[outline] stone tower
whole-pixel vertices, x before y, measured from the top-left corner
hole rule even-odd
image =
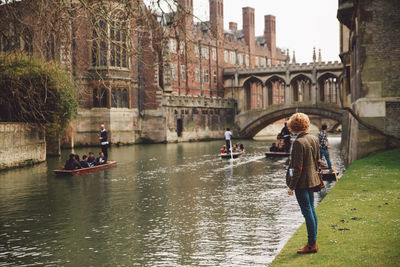
[[[178,17],[180,25],[185,25],[185,29],[189,34],[191,30],[192,32],[193,26],[193,0],[179,0],[177,1],[178,7],[177,6]]]
[[[273,59],[277,58],[276,57],[276,29],[275,20],[276,22],[275,16],[271,15],[265,15],[265,22],[264,37],[268,46],[268,49],[270,49],[271,57]]]
[[[223,35],[224,30],[223,27],[224,20],[223,9],[223,0],[209,0],[210,14],[210,20],[212,32],[218,39],[221,39]]]
[[[244,7],[243,9],[242,7],[243,25],[243,32],[245,40],[249,48],[249,52],[253,52],[255,48],[255,21],[254,17],[255,13],[254,8],[248,7]]]

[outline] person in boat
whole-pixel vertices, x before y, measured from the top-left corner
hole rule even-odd
[[[99,152],[99,156],[96,160],[96,165],[99,165],[106,164],[107,161],[106,160],[105,156],[103,152]]]
[[[282,138],[279,142],[278,147],[278,151],[276,152],[285,152],[284,142]]]
[[[77,154],[75,154],[75,160],[80,163],[81,161],[80,160],[80,156]]]
[[[291,134],[289,129],[287,125],[287,122],[285,122],[284,126],[281,131],[279,135],[284,141],[284,152],[288,152],[290,151],[291,143]]]
[[[105,161],[107,161],[108,157],[108,144],[109,146],[108,137],[108,133],[106,129],[105,130],[105,125],[104,123],[100,125],[101,130],[99,140],[100,140],[101,148],[102,151],[104,155]]]
[[[225,134],[224,133],[226,144],[227,152],[230,152],[231,150],[231,145],[232,133],[229,128],[227,128]]]
[[[318,135],[319,145],[321,158],[321,160],[324,156],[327,162],[329,171],[332,172],[332,165],[330,157],[328,140],[327,135],[327,125],[325,124],[323,124],[321,128],[321,130]]]
[[[236,152],[241,152],[240,146],[239,142],[237,145],[236,143],[235,149],[236,147]]]
[[[288,193],[291,197],[294,193],[298,203],[305,219],[308,236],[308,240],[307,245],[297,251],[298,254],[311,253],[315,253],[318,251],[317,238],[317,215],[314,206],[314,188],[318,186],[320,182],[317,163],[320,158],[319,149],[319,142],[317,137],[309,134],[310,121],[307,115],[303,113],[296,113],[290,117],[288,124],[291,132],[297,135],[292,147],[291,156],[291,160],[288,171],[287,178]]]
[[[276,143],[272,143],[272,146],[270,148],[270,152],[279,152],[279,148],[277,147]]]
[[[222,154],[227,152],[225,144],[220,150],[221,155]]]
[[[96,157],[95,159],[94,154],[93,152],[89,152],[89,155],[87,161],[89,165],[89,167],[91,167],[95,166],[96,162]]]
[[[83,155],[82,157],[82,161],[80,161],[80,163],[83,169],[84,168],[89,168],[90,166],[88,162],[88,158],[87,155]]]
[[[66,162],[64,168],[66,170],[73,170],[82,168],[80,164],[76,159],[74,154],[70,154],[69,157],[69,158]]]
[[[244,151],[244,146],[241,142],[240,144],[240,148],[243,153]]]

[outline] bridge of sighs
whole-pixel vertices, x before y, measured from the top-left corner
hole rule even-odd
[[[296,112],[304,112],[308,114],[322,117],[332,119],[340,123],[342,118],[341,103],[341,92],[339,86],[342,77],[343,65],[336,61],[334,62],[315,62],[307,64],[288,64],[262,68],[232,68],[224,69],[224,78],[225,98],[234,98],[237,103],[237,114],[235,120],[238,127],[241,137],[252,137],[259,131],[269,124],[280,119],[287,117]]]

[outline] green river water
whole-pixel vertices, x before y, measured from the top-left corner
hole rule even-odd
[[[0,266],[202,266],[267,266],[303,221],[295,197],[288,196],[284,177],[288,159],[266,159],[264,153],[271,141],[255,141],[243,140],[247,152],[242,157],[233,161],[219,159],[218,152],[224,141],[170,144],[141,145],[114,147],[109,150],[109,159],[118,161],[118,166],[103,171],[72,177],[56,177],[52,171],[63,164],[71,150],[63,150],[63,158],[49,158],[45,164],[0,172]],[[330,139],[337,168],[342,172],[343,162],[339,152],[340,138],[334,137]],[[97,154],[100,148],[82,148],[73,150],[81,156],[90,150]],[[315,198],[318,203],[323,194],[318,193]],[[328,190],[335,183],[327,183]]]

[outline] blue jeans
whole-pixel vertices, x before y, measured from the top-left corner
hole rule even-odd
[[[324,149],[320,149],[321,159],[324,157],[322,156],[324,156],[327,162],[328,166],[329,169],[333,169],[332,168],[330,157],[330,156],[328,148]]]
[[[314,192],[312,188],[308,189],[296,189],[295,192],[296,198],[301,209],[301,211],[305,219],[308,235],[308,242],[311,246],[312,245],[316,242],[317,238],[317,229],[318,221],[316,212],[314,206]]]

